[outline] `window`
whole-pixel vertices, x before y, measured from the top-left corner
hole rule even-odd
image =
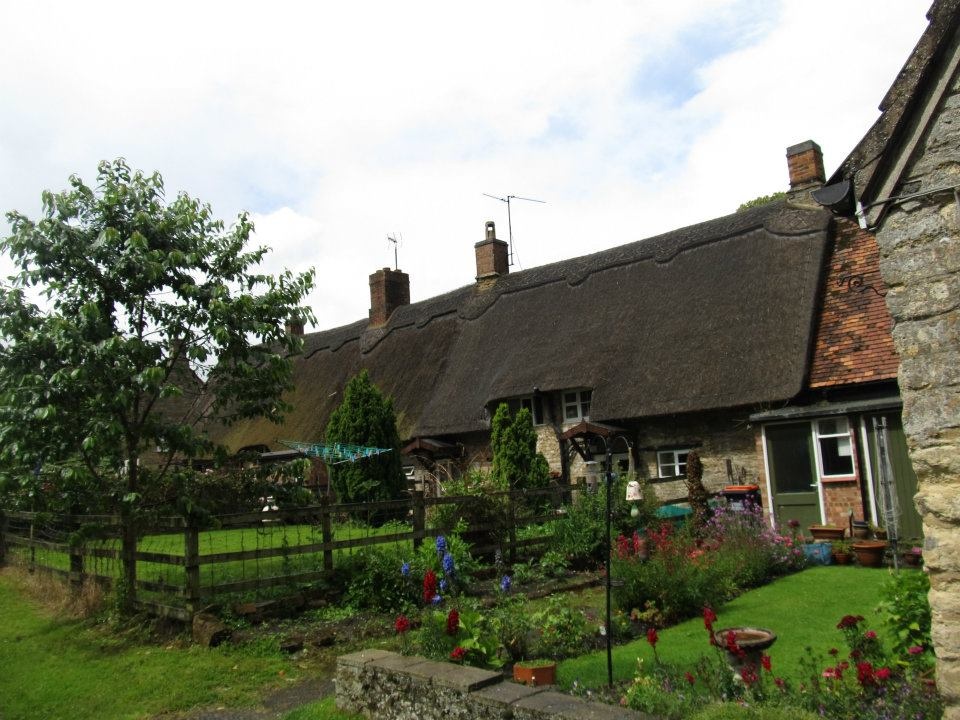
[[[563,416],[565,422],[574,422],[589,418],[592,390],[580,390],[578,391],[567,391],[563,393]]]
[[[536,426],[544,424],[542,402],[540,397],[526,396],[527,397],[516,398],[506,401],[511,414],[515,415],[520,409],[524,408],[530,411],[534,425]]]
[[[677,449],[675,450],[662,450],[657,452],[658,468],[658,474],[660,478],[671,477],[678,477],[686,475],[686,466],[689,449]]]
[[[854,474],[853,453],[849,423],[845,417],[840,417],[814,421],[815,432],[819,450],[820,477],[850,476]]]

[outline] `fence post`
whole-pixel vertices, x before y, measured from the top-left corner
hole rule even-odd
[[[424,493],[422,490],[412,491],[413,543],[414,550],[419,549],[422,545],[425,534],[425,512]]]
[[[194,523],[188,521],[184,531],[184,559],[186,582],[185,590],[187,611],[192,615],[200,610],[200,574],[199,551],[199,529]]]
[[[516,494],[517,490],[511,489],[508,492],[508,560],[512,566],[516,561]]]
[[[331,501],[329,496],[323,496],[320,501],[321,511],[321,521],[322,539],[324,544],[328,545],[333,542],[332,515]],[[323,550],[323,566],[325,571],[332,572],[334,568],[334,562],[333,549],[328,547]]]

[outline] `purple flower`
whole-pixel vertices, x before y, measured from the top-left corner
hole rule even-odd
[[[401,567],[401,573],[403,577],[408,577],[410,573],[410,566],[409,562],[404,562]]]
[[[435,595],[434,595],[431,601],[432,605],[439,605],[442,600],[441,596],[439,594]]]
[[[452,576],[455,572],[455,564],[453,556],[448,552],[443,555],[442,564],[443,571],[448,575]]]
[[[504,575],[500,582],[500,587],[501,591],[506,592],[510,590],[512,583],[510,575]]]
[[[435,545],[437,553],[441,555],[445,552],[447,545],[446,541],[444,536],[441,535],[436,537]]]
[[[448,585],[446,579],[441,579],[439,583],[439,588],[441,592],[445,592],[447,589]]]

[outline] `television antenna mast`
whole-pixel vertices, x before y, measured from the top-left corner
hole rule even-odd
[[[394,248],[394,269],[398,271],[398,247],[402,239],[402,235],[399,236],[399,242],[398,239],[398,233],[394,233],[387,236],[387,241],[393,243]]]
[[[546,201],[513,195],[509,195],[502,197],[486,193],[481,193],[490,198],[503,202],[507,205],[508,217],[509,253],[509,264],[511,267],[514,263],[513,241],[512,234],[511,201],[513,199],[546,204]]]

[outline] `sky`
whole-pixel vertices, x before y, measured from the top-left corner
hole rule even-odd
[[[72,173],[93,184],[98,161],[124,156],[132,167],[162,173],[169,199],[181,190],[208,203],[229,224],[244,210],[256,221],[256,242],[271,248],[266,271],[316,269],[316,287],[308,299],[321,330],[367,317],[370,273],[394,264],[394,236],[400,269],[409,274],[413,302],[470,284],[475,276],[474,244],[484,238],[484,221],[496,221],[498,238],[508,239],[506,205],[483,194],[541,199],[512,202],[514,272],[608,248],[733,212],[743,201],[788,188],[785,148],[811,138],[821,146],[829,176],[879,116],[878,105],[925,27],[929,0],[562,0],[511,2],[181,2],[0,0],[0,99],[0,208],[39,217],[41,191],[66,189]],[[0,257],[0,275],[12,271],[8,259]]]

